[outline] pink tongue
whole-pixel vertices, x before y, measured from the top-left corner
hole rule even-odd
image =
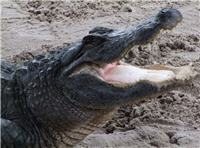
[[[107,64],[104,68],[100,68],[99,71],[101,76],[105,79],[105,77],[111,70],[117,66],[118,62],[114,62],[110,64]]]

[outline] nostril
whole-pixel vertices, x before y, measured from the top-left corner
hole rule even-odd
[[[161,13],[165,13],[170,9],[167,8],[165,8],[161,10]]]
[[[162,14],[166,12],[164,11],[163,9],[161,12]]]

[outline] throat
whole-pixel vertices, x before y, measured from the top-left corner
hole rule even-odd
[[[118,64],[118,62],[112,62],[114,63],[107,64],[104,68],[100,68],[99,71],[100,75],[105,79],[107,74],[111,73],[109,72],[113,70],[111,69],[114,69]]]

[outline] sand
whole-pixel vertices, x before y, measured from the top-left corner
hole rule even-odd
[[[133,47],[123,60],[134,65],[147,65],[157,63],[178,66],[186,65],[192,63],[195,70],[200,74],[200,10],[198,1],[161,1],[157,0],[153,1],[129,1],[125,0],[119,1],[85,1],[66,2],[44,1],[46,2],[36,1],[32,2],[6,1],[2,2],[1,31],[2,42],[1,49],[1,58],[4,60],[10,60],[17,63],[21,63],[25,60],[31,60],[34,55],[41,53],[45,54],[49,51],[68,45],[88,34],[89,30],[96,26],[102,26],[110,28],[116,28],[126,27],[137,23],[165,7],[171,7],[179,9],[183,15],[183,22],[171,31],[163,31],[154,42],[144,46],[139,46]],[[110,121],[102,128],[85,138],[76,148],[96,147],[129,148],[155,148],[159,147],[172,148],[200,148],[200,76],[192,82],[186,86],[168,93],[159,97],[136,104],[121,107]]]

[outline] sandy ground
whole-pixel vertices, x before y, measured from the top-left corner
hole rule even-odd
[[[195,70],[200,74],[200,10],[198,1],[148,1],[137,2],[124,0],[118,1],[93,1],[65,2],[58,2],[48,1],[44,2],[38,1],[31,2],[7,1],[2,2],[1,30],[2,36],[1,58],[19,63],[28,59],[32,59],[35,54],[42,53],[70,44],[86,35],[94,26],[102,26],[110,28],[115,28],[126,27],[134,24],[166,7],[174,7],[181,11],[183,15],[183,23],[171,31],[164,31],[159,35],[157,40],[148,45],[134,47],[124,59],[127,62],[136,65],[146,65],[154,63],[159,63],[177,66],[185,65],[192,63]],[[200,148],[200,78],[198,78],[185,87],[158,97],[152,100],[146,101],[138,104],[121,107],[112,119],[101,129],[90,135],[75,148],[98,147],[105,147],[122,148],[126,147],[135,148]]]

